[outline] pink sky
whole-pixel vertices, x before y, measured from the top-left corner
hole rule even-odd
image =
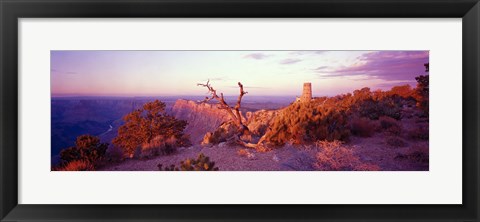
[[[343,94],[364,87],[375,89],[387,89],[395,85],[408,84],[415,86],[415,76],[426,74],[423,64],[429,62],[429,51],[423,51],[51,51],[51,87],[53,96],[141,96],[174,95],[203,95],[205,90],[195,84],[210,79],[216,88],[228,95],[237,94],[236,83],[240,80],[252,95],[300,95],[303,82],[312,82],[314,96]]]

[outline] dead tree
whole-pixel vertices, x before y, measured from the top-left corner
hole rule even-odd
[[[218,108],[226,110],[226,111],[230,116],[238,128],[239,130],[240,136],[243,135],[249,135],[249,130],[247,126],[243,123],[243,117],[240,111],[241,105],[241,101],[244,95],[248,93],[249,92],[244,91],[243,86],[239,81],[238,84],[240,90],[236,105],[234,107],[230,107],[225,100],[223,93],[220,93],[220,96],[218,96],[216,91],[210,84],[209,79],[206,84],[198,83],[197,86],[201,86],[207,88],[209,92],[208,93],[212,96],[206,98],[202,101],[199,102],[208,102],[212,100],[217,100],[218,102]]]

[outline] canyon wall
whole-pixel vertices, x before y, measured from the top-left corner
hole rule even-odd
[[[175,102],[172,108],[172,113],[176,118],[188,121],[188,125],[185,130],[185,133],[190,135],[190,138],[193,144],[198,144],[203,138],[206,133],[215,131],[223,122],[230,121],[230,117],[226,111],[217,108],[216,104],[201,103],[180,99]],[[251,132],[257,135],[262,135],[268,128],[273,118],[278,115],[278,110],[260,110],[253,112],[246,112],[244,116],[244,121],[249,128]]]
[[[188,124],[185,130],[185,133],[190,135],[191,143],[196,144],[200,142],[205,134],[210,131],[214,131],[220,124],[226,121],[230,120],[228,114],[223,110],[217,108],[215,104],[202,103],[198,103],[194,101],[179,99],[175,103],[172,108],[172,113],[177,119],[186,120]]]

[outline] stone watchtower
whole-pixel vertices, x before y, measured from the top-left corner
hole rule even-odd
[[[304,83],[303,87],[303,91],[302,95],[300,99],[302,102],[311,101],[312,97],[312,91],[311,84],[309,81],[308,83]]]

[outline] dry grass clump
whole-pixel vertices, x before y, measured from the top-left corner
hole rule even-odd
[[[249,153],[246,149],[241,149],[237,151],[237,154],[240,156],[246,157]]]
[[[399,154],[394,158],[397,159],[404,160],[408,160],[413,162],[422,163],[428,163],[429,161],[429,150],[428,146],[422,145],[416,145],[408,149],[408,151],[404,154]]]
[[[242,157],[247,157],[245,158],[251,159],[255,158],[255,155],[247,150],[245,149],[241,149],[237,151],[237,154]]]
[[[351,133],[354,135],[362,137],[370,137],[372,136],[374,132],[376,127],[375,125],[370,119],[366,118],[356,118],[352,119],[350,124],[351,126]]]
[[[400,135],[402,131],[402,128],[400,124],[396,119],[387,116],[383,116],[379,118],[380,124],[380,128],[390,134],[395,135]]]
[[[151,140],[151,142],[146,144],[142,144],[140,152],[140,157],[143,158],[147,158],[162,155],[168,155],[173,153],[176,152],[177,145],[178,141],[176,137],[172,136],[166,139],[162,136],[156,136],[155,138]]]
[[[387,129],[393,127],[398,127],[399,125],[398,121],[396,119],[386,116],[382,116],[379,118],[380,124],[380,125],[382,128],[383,129]]]
[[[429,138],[429,130],[428,125],[426,126],[420,126],[408,132],[408,137],[412,139],[421,140],[428,140]]]
[[[397,136],[390,136],[392,137],[387,137],[386,139],[386,143],[391,146],[394,147],[406,147],[408,145],[406,141],[401,138]]]
[[[328,171],[358,171],[381,170],[378,166],[366,163],[362,163],[351,148],[346,146],[340,141],[334,141],[330,142],[326,141],[317,141],[316,146],[321,150],[316,157],[317,161],[313,166],[319,170]]]
[[[73,160],[75,161],[68,162],[65,166],[57,168],[54,170],[61,171],[91,171],[95,170],[95,166],[89,162],[84,160]]]
[[[267,152],[272,150],[272,149],[268,147],[263,145],[264,144],[259,144],[255,149],[257,152],[262,153]]]

